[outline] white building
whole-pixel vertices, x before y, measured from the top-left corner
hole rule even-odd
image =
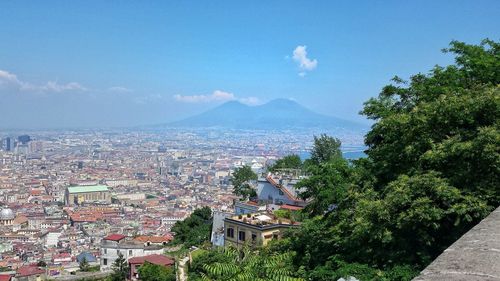
[[[62,231],[58,230],[56,231],[49,231],[45,236],[45,246],[49,248],[50,247],[54,247],[58,244],[60,236],[62,235]]]
[[[147,246],[143,243],[129,239],[125,236],[120,234],[112,234],[102,239],[100,246],[101,250],[100,267],[101,271],[106,271],[110,270],[112,265],[117,258],[121,254],[127,260],[132,257],[139,257],[154,254],[162,254],[163,250],[161,246],[153,245]]]

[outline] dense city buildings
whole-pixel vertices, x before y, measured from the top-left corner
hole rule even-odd
[[[40,263],[46,264],[44,273],[49,278],[67,275],[78,270],[82,257],[102,272],[108,272],[118,256],[123,255],[134,267],[145,261],[167,262],[154,257],[164,253],[174,235],[171,230],[174,224],[190,215],[195,209],[208,206],[214,213],[212,243],[217,246],[228,244],[242,245],[245,240],[264,245],[270,240],[280,236],[280,232],[296,223],[273,217],[271,211],[284,208],[302,208],[306,203],[299,199],[294,186],[301,176],[283,173],[267,174],[267,167],[284,155],[292,153],[306,156],[314,131],[301,133],[234,130],[165,130],[159,131],[61,131],[7,132],[0,136],[3,141],[0,155],[0,267],[9,269],[11,276],[43,276],[36,265]],[[241,201],[233,193],[231,176],[235,169],[247,165],[260,177],[255,183],[257,198],[253,201]],[[362,150],[360,136],[345,134],[343,138],[345,151]],[[136,279],[137,272],[132,270],[130,277]],[[231,237],[226,235],[232,229]]]

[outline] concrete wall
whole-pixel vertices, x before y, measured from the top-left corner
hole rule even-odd
[[[426,268],[413,281],[458,281],[465,280],[470,281],[474,280],[483,281],[487,281],[500,280],[500,206],[487,217],[459,239],[447,249],[434,261]]]

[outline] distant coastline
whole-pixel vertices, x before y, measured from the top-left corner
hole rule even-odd
[[[366,148],[362,147],[363,148],[359,147],[361,148],[355,150],[351,148],[349,150],[341,152],[343,153],[344,158],[351,160],[355,160],[360,158],[364,158],[367,157],[366,152],[365,154],[364,149]],[[302,151],[299,153],[299,157],[303,160],[309,159],[310,157],[310,152],[308,151]]]

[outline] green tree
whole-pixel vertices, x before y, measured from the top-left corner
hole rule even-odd
[[[173,244],[183,244],[184,247],[199,246],[205,242],[210,240],[211,229],[212,225],[212,213],[210,207],[202,207],[204,208],[197,209],[188,217],[182,221],[177,221],[171,230],[175,233]]]
[[[291,265],[291,253],[275,254],[268,255],[258,251],[253,251],[247,248],[240,250],[229,247],[227,248],[211,250],[219,252],[211,257],[219,257],[210,263],[205,263],[202,270],[198,272],[201,277],[199,280],[253,280],[262,281],[266,280],[287,281],[298,281],[304,279],[294,277],[295,273]]]
[[[327,162],[333,159],[343,157],[340,148],[341,144],[340,140],[332,137],[322,133],[319,137],[314,136],[314,143],[311,152],[310,162],[315,165],[319,165],[319,164]]]
[[[340,156],[331,158],[326,162],[322,162],[318,164],[313,164],[308,166],[307,170],[309,177],[298,182],[296,187],[302,191],[298,195],[305,200],[310,200],[304,211],[308,213],[312,216],[319,215],[334,209],[339,200],[343,199],[346,188],[350,184],[351,168],[346,160]]]
[[[426,265],[482,218],[491,210],[484,201],[465,194],[451,186],[435,172],[421,175],[409,176],[404,175],[388,185],[382,194],[372,189],[363,190],[356,186],[351,186],[347,189],[343,199],[339,201],[336,209],[325,216],[319,216],[302,224],[301,228],[291,232],[289,237],[284,242],[289,250],[304,254],[295,256],[295,264],[311,271],[333,257],[349,263],[366,264],[375,268],[388,268],[399,265],[409,265],[416,268],[421,268]]]
[[[139,267],[138,271],[140,280],[145,281],[176,281],[176,276],[174,270],[170,267],[160,266],[162,265],[157,265],[147,262],[146,262],[141,266]]]
[[[123,281],[127,279],[129,269],[127,261],[120,252],[117,259],[113,262],[111,268],[113,272],[110,276],[111,281]]]
[[[215,250],[211,249],[193,258],[192,262],[189,264],[189,268],[188,272],[189,276],[188,280],[203,280],[201,275],[206,273],[204,268],[205,264],[212,264],[217,262],[222,263],[229,263],[233,261],[231,256],[224,254],[224,252],[220,250]]]
[[[341,143],[338,139],[322,134],[320,137],[314,136],[314,145],[311,153],[311,157],[306,164],[306,172],[310,175],[305,179],[299,181],[296,186],[300,190],[299,195],[302,199],[310,201],[304,211],[313,216],[320,215],[335,208],[337,201],[342,199],[346,189],[351,181],[352,168],[346,159],[344,159],[340,150]]]
[[[84,256],[81,261],[80,260],[79,267],[80,271],[86,272],[90,270],[90,266],[85,256]]]
[[[257,195],[255,189],[251,185],[251,181],[256,181],[259,177],[252,171],[250,166],[245,166],[235,169],[232,178],[232,182],[234,187],[233,194],[240,196],[244,199],[248,199],[250,197],[254,197]]]
[[[366,136],[367,153],[371,161],[371,170],[376,179],[376,188],[381,189],[389,182],[396,179],[402,174],[412,174],[430,171],[438,171],[450,184],[479,198],[485,199],[494,207],[500,203],[500,109],[500,43],[485,39],[480,45],[471,45],[455,41],[451,42],[450,47],[444,51],[455,55],[456,64],[446,67],[437,66],[428,74],[418,74],[411,77],[409,83],[397,77],[393,79],[394,83],[385,87],[377,98],[373,98],[366,102],[362,114],[376,121],[371,130]]]
[[[269,167],[269,171],[274,172],[275,172],[281,169],[301,169],[302,167],[302,161],[298,155],[292,154],[294,155],[288,155],[282,158],[277,160],[273,165]]]

